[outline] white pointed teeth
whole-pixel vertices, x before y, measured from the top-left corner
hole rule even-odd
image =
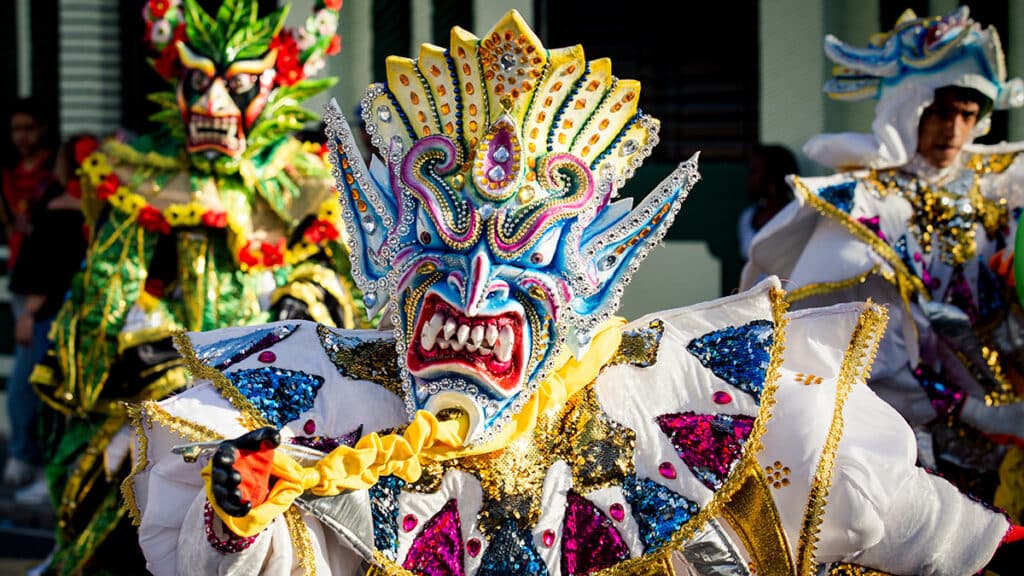
[[[475,325],[469,332],[467,346],[467,350],[471,352],[476,352],[481,345],[484,333],[484,327],[481,325]]]
[[[425,351],[431,351],[436,347],[442,350],[464,351],[482,356],[494,355],[495,359],[504,363],[511,359],[515,343],[515,331],[508,323],[499,328],[499,323],[494,319],[480,323],[478,318],[475,324],[466,323],[464,318],[457,316],[447,317],[444,311],[439,310],[421,327],[420,346]]]
[[[498,361],[503,362],[508,362],[511,358],[514,341],[514,333],[510,325],[505,325],[499,330],[498,342],[494,348],[495,355]]]

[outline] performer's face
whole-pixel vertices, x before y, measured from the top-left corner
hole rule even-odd
[[[12,115],[10,120],[11,132],[11,141],[20,156],[25,157],[33,155],[40,148],[43,136],[46,130],[44,125],[36,118],[29,114],[21,112]]]
[[[192,51],[183,43],[179,42],[178,46],[183,69],[177,92],[178,104],[187,130],[186,149],[191,154],[202,153],[217,154],[233,158],[239,158],[247,147],[246,136],[264,108],[274,83],[276,51],[271,51],[262,58],[250,60],[236,60],[219,70],[214,61]]]
[[[938,91],[934,102],[925,109],[920,121],[918,131],[918,153],[928,162],[936,168],[945,168],[953,163],[962,149],[970,140],[972,132],[980,118],[980,106],[978,102],[959,96],[951,92]]]

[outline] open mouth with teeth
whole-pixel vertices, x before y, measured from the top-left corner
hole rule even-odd
[[[496,392],[507,396],[517,390],[522,381],[524,368],[523,355],[523,319],[521,314],[512,312],[491,316],[478,315],[469,317],[432,292],[425,298],[407,357],[407,365],[412,375],[435,379],[447,371],[466,374],[472,372]]]
[[[192,113],[189,118],[188,127],[188,147],[191,152],[212,149],[227,155],[235,155],[243,150],[245,141],[241,129],[242,124],[240,115],[214,116]]]

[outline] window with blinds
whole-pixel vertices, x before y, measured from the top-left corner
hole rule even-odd
[[[121,124],[121,96],[122,90],[119,4],[118,0],[60,0],[58,14],[58,31],[59,45],[58,68],[59,101],[61,132],[66,136],[80,132],[87,132],[102,136],[118,130]]]

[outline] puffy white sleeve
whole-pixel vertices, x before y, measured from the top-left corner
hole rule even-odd
[[[879,309],[866,306],[858,317],[849,314],[854,304],[794,312],[787,328],[785,360],[780,375],[773,418],[764,437],[765,450],[758,456],[764,470],[777,470],[779,462],[792,472],[786,487],[772,492],[798,563],[802,557],[819,563],[848,562],[896,574],[957,576],[976,573],[988,562],[1010,525],[1006,517],[958,491],[953,485],[917,466],[916,436],[901,415],[864,384],[886,319]],[[844,350],[827,346],[827,332],[851,332],[850,345]]]

